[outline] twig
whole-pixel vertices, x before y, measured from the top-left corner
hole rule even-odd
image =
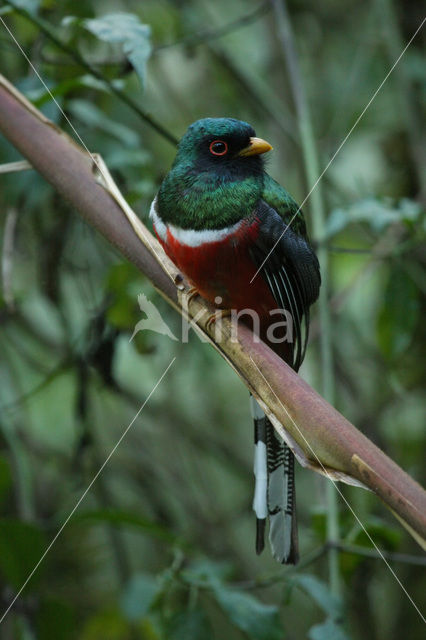
[[[326,543],[306,554],[301,559],[297,565],[293,566],[289,565],[278,573],[252,580],[237,582],[230,585],[232,588],[250,590],[268,587],[278,583],[282,583],[287,581],[295,574],[299,573],[304,569],[320,559],[329,552],[329,545]]]
[[[172,47],[180,45],[191,46],[195,46],[201,44],[220,38],[254,22],[267,13],[270,9],[270,5],[268,0],[267,0],[253,11],[238,18],[220,27],[213,29],[208,29],[189,35],[170,43],[157,45],[153,50],[153,53]]]
[[[71,364],[71,360],[67,359],[61,362],[50,371],[46,375],[43,380],[32,388],[31,390],[20,395],[14,400],[6,404],[0,405],[0,410],[3,415],[7,412],[12,412],[21,408],[22,404],[26,402],[43,390],[53,381],[59,376],[66,371]]]
[[[103,67],[119,65],[127,65],[127,61],[124,54],[119,56],[108,58],[104,58],[97,60],[96,59],[90,60],[86,59],[87,64],[94,67]],[[41,61],[45,64],[52,66],[64,67],[69,66],[75,66],[75,62],[71,61],[67,58],[52,58],[42,52],[41,56]]]
[[[373,549],[359,545],[352,545],[339,542],[336,543],[328,542],[320,547],[306,554],[295,567],[288,567],[284,570],[269,576],[253,580],[237,582],[230,585],[232,588],[250,590],[267,587],[287,581],[293,575],[299,573],[308,566],[319,560],[333,549],[340,553],[344,553],[351,554],[373,559],[382,560],[381,556]],[[426,566],[426,557],[387,551],[381,551],[386,560],[419,566]]]
[[[25,160],[21,160],[23,161],[18,161],[6,163],[0,165],[0,174],[6,174],[10,173],[23,171],[28,170],[34,168]]]
[[[357,287],[372,273],[380,262],[390,256],[396,247],[400,244],[403,231],[403,227],[396,227],[392,226],[385,232],[373,248],[369,259],[365,262],[360,271],[355,274],[350,282],[342,290],[332,297],[329,304],[332,311],[337,312],[342,308],[348,297],[353,291]]]
[[[368,255],[372,253],[373,249],[371,248],[356,248],[340,247],[338,246],[325,244],[324,245],[328,252],[335,253],[360,254]]]
[[[329,546],[332,546],[340,552],[381,560],[381,556],[373,549],[359,545],[353,545],[340,542],[336,543],[329,543]],[[387,560],[419,566],[426,566],[426,557],[382,550],[381,553]]]
[[[189,34],[172,42],[155,45],[152,50],[152,56],[161,51],[178,46],[186,46],[193,47],[204,44],[213,40],[218,39],[254,22],[267,13],[270,9],[269,0],[267,0],[253,11],[238,18],[220,27],[213,29],[208,29]],[[124,56],[115,56],[117,57],[106,58],[98,60],[87,60],[87,63],[95,67],[102,66],[100,67],[124,64],[125,60]],[[51,58],[43,54],[42,61],[47,64],[55,66],[67,66],[71,64],[69,60],[63,59]]]
[[[110,91],[129,107],[138,114],[138,116],[172,144],[176,146],[178,141],[176,137],[168,131],[165,127],[149,114],[145,111],[130,97],[125,92],[118,88],[94,66],[88,63],[78,51],[61,40],[56,34],[55,30],[48,23],[37,16],[30,14],[27,10],[11,1],[9,3],[17,13],[38,27],[42,33],[48,37],[50,41],[61,50],[68,54],[76,63],[107,86]]]

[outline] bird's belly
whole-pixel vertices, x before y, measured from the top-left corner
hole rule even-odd
[[[237,310],[250,309],[255,311],[262,317],[266,316],[270,310],[276,308],[276,303],[266,283],[259,274],[251,281],[258,270],[249,253],[249,247],[257,235],[257,221],[218,241],[206,242],[197,246],[192,246],[177,240],[168,229],[165,238],[158,236],[161,243],[167,254],[198,290],[202,296],[217,307]]]

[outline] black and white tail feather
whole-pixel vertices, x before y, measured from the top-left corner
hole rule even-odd
[[[309,332],[309,307],[318,297],[320,278],[318,261],[305,236],[296,233],[270,205],[262,200],[256,212],[259,223],[259,232],[255,244],[251,249],[252,256],[266,282],[279,308],[290,312],[293,332],[289,342],[280,346],[270,345],[297,372],[304,359]],[[280,563],[295,564],[298,560],[298,544],[294,474],[294,457],[290,449],[277,432],[256,401],[251,397],[252,414],[255,426],[255,493],[253,505],[257,520],[256,535],[256,552],[261,553],[264,547],[266,520],[269,519],[269,539],[273,555]]]
[[[286,564],[295,564],[298,560],[298,545],[294,472],[294,456],[287,445],[276,432],[273,426],[254,398],[251,395],[251,406],[255,429],[255,456],[254,461],[255,489],[253,508],[256,514],[256,551],[259,555],[264,550],[266,521],[269,517],[269,540],[273,556],[278,562]]]

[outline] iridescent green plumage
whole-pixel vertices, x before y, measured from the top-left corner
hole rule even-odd
[[[265,173],[264,178],[264,182],[262,195],[262,199],[278,213],[286,224],[290,224],[294,232],[306,238],[306,226],[302,212],[295,201],[285,189],[269,175]]]

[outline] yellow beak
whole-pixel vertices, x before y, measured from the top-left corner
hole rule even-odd
[[[249,145],[241,150],[237,155],[243,157],[261,154],[265,153],[273,149],[273,148],[269,143],[262,139],[257,137],[251,137]]]

